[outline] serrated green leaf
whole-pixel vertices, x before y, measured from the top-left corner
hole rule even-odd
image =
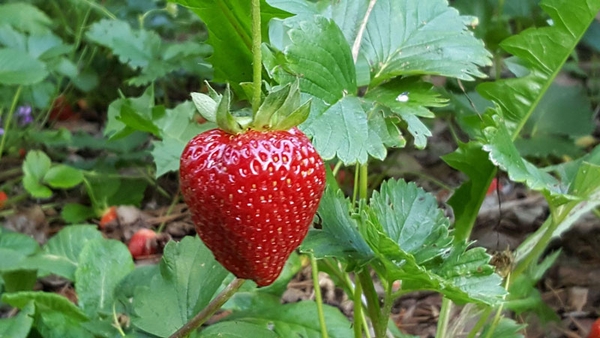
[[[65,297],[57,294],[38,291],[28,291],[9,294],[4,294],[2,297],[2,301],[14,307],[21,309],[26,307],[32,300],[35,304],[36,310],[40,312],[58,312],[73,318],[79,321],[86,321],[88,318],[79,308]]]
[[[237,311],[228,316],[226,321],[238,321],[250,323],[266,328],[272,326],[272,331],[276,333],[278,337],[288,337],[299,336],[309,338],[317,338],[321,337],[320,327],[316,309],[316,303],[312,301],[303,301],[296,303],[281,305],[279,297],[263,294],[237,293],[235,297],[244,298],[247,305],[246,309],[242,311]],[[323,310],[327,327],[328,336],[334,338],[345,338],[353,336],[350,322],[338,309],[328,305],[324,305]]]
[[[35,307],[33,302],[30,302],[15,316],[11,318],[0,319],[0,337],[15,338],[27,338],[32,327],[33,323],[33,318],[35,311]]]
[[[104,19],[93,24],[86,33],[86,37],[92,41],[112,49],[113,53],[117,55],[122,63],[127,63],[134,69],[147,67],[150,63],[160,53],[161,40],[159,35],[152,31],[140,30],[132,30],[128,23],[124,21]]]
[[[40,82],[46,78],[49,74],[45,64],[31,56],[28,53],[14,49],[0,48],[0,84],[7,85],[32,85]]]
[[[521,59],[530,71],[528,75],[520,78],[503,80],[481,84],[477,89],[482,96],[495,102],[498,108],[507,122],[511,135],[515,135],[530,117],[536,107],[536,102],[545,93],[582,36],[600,8],[600,3],[596,1],[577,1],[545,0],[539,4],[551,17],[553,25],[549,27],[535,28],[526,30],[519,34],[506,39],[501,43],[501,47],[508,52]],[[558,45],[556,41],[562,41]],[[518,96],[513,94],[518,92]]]
[[[492,327],[491,324],[486,325],[480,336],[484,337],[497,338],[522,338],[525,336],[519,332],[523,331],[526,327],[526,325],[517,323],[515,320],[509,318],[501,317],[496,326]],[[494,330],[491,333],[490,330]]]
[[[92,225],[73,225],[64,228],[54,236],[48,240],[40,253],[25,260],[23,265],[28,268],[34,269],[38,269],[45,272],[53,273],[66,278],[71,281],[75,281],[75,271],[77,267],[80,253],[88,242],[92,240],[102,238],[102,234]]]
[[[315,17],[310,20],[294,23],[287,32],[289,39],[289,45],[282,46],[286,63],[281,64],[282,60],[265,59],[265,64],[268,69],[280,83],[296,80],[288,76],[291,74],[299,77],[301,91],[319,98],[329,104],[334,104],[348,94],[355,94],[357,89],[354,64],[349,46],[342,33],[334,22],[321,17]]]
[[[4,13],[0,19],[0,25],[7,25],[12,26],[22,32],[34,34],[40,34],[48,32],[49,28],[52,24],[52,20],[41,10],[31,4],[23,2],[17,2],[15,3],[8,3],[0,5],[0,12]]]
[[[17,292],[19,293],[6,294],[2,296],[2,301],[20,309],[24,308],[32,302],[35,304],[36,312],[36,328],[43,337],[56,338],[93,338],[93,335],[80,326],[88,320],[85,314],[75,305],[66,298],[55,293],[37,292]]]
[[[214,80],[218,82],[229,82],[239,96],[245,94],[238,85],[239,83],[252,81],[251,25],[250,2],[243,0],[221,0],[217,1],[207,0],[173,0],[173,2],[188,8],[200,17],[208,29],[208,38],[207,43],[212,46],[214,51],[209,60],[214,68]],[[269,6],[265,1],[261,1],[261,27],[263,41],[268,41],[268,23],[274,17],[285,17],[285,13]]]
[[[416,290],[429,289],[438,290],[453,301],[461,303],[472,302],[492,304],[498,301],[505,292],[500,286],[501,279],[488,264],[490,257],[482,248],[465,251],[466,246],[453,246],[448,230],[449,221],[437,207],[437,200],[412,183],[408,184],[403,181],[387,181],[382,184],[380,191],[373,194],[368,211],[363,217],[369,231],[364,233],[370,246],[385,269],[380,271],[388,281],[402,280],[403,290]]]
[[[196,338],[218,338],[222,337],[235,338],[259,337],[270,338],[276,338],[280,336],[263,325],[245,322],[231,321],[226,321],[211,325],[202,331]]]
[[[369,18],[361,45],[361,50],[371,66],[372,86],[399,75],[432,74],[454,77],[465,80],[471,80],[475,77],[486,77],[477,67],[491,65],[491,54],[485,49],[482,41],[476,39],[466,26],[472,22],[473,18],[460,16],[456,10],[448,6],[447,1],[439,0],[432,1],[384,0],[375,3]]]
[[[351,217],[350,210],[350,202],[343,195],[342,191],[327,188],[323,196],[319,207],[318,214],[322,220],[322,230],[310,229],[306,238],[300,246],[300,251],[305,252],[312,252],[316,258],[334,257],[347,262],[361,265],[365,264],[374,257],[373,252],[361,236],[356,220]]]
[[[566,193],[566,191],[562,191],[559,181],[548,173],[537,168],[532,164],[521,157],[513,142],[505,123],[501,120],[499,116],[492,116],[492,118],[488,119],[484,131],[487,142],[483,145],[483,150],[489,153],[490,161],[508,173],[510,179],[515,182],[525,182],[529,188],[542,192],[546,191],[550,194],[559,195]]]
[[[109,313],[112,311],[114,301],[113,294],[118,283],[130,272],[134,269],[134,265],[132,257],[128,249],[122,242],[114,240],[96,239],[89,242],[83,248],[80,254],[77,268],[75,272],[75,287],[78,297],[78,303],[82,310],[91,318],[98,316],[98,314]]]
[[[161,337],[169,336],[182,326],[191,318],[207,305],[221,285],[228,273],[214,258],[211,253],[197,237],[185,237],[180,243],[169,242],[165,248],[164,254],[160,264],[160,275],[155,276],[152,280],[149,288],[145,287],[137,288],[134,293],[134,306],[137,317],[133,319],[133,325],[145,331]]]
[[[364,111],[360,101],[357,97],[352,96],[348,96],[329,107],[319,99],[313,97],[312,104],[312,116],[300,127],[308,136],[312,137],[313,144],[323,159],[328,160],[337,157],[346,165],[357,163],[366,163],[369,155],[367,148],[367,144],[369,140],[369,132],[366,112]]]
[[[64,189],[71,188],[79,184],[83,181],[83,174],[81,170],[65,165],[57,165],[50,168],[43,177],[43,181],[53,188],[60,188]]]
[[[123,98],[113,101],[108,108],[108,118],[106,126],[104,130],[104,135],[112,139],[126,136],[132,133],[134,131],[119,119],[122,109],[129,109],[133,111],[144,115],[145,116],[151,116],[151,110],[154,105],[154,87],[150,85],[141,96],[133,98]]]
[[[450,239],[448,232],[449,221],[438,207],[436,198],[419,188],[413,183],[392,180],[383,183],[378,192],[373,193],[370,205],[382,227],[383,232],[404,251],[414,256],[417,263],[421,264],[442,254],[447,250]]]

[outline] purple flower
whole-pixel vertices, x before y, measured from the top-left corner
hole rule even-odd
[[[32,110],[31,106],[26,105],[24,106],[19,106],[16,114],[19,120],[19,124],[22,126],[29,124],[34,121],[33,120],[32,114]]]

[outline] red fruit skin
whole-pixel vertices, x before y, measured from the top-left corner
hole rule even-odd
[[[5,203],[8,198],[7,194],[3,191],[0,191],[0,209],[4,208]]]
[[[117,214],[116,208],[115,206],[111,206],[105,210],[100,220],[99,225],[100,228],[103,229],[110,223],[117,219],[118,215]]]
[[[152,244],[152,240],[158,236],[153,230],[147,229],[140,229],[133,235],[128,245],[128,248],[133,258],[136,259],[154,254],[156,252],[156,248]]]
[[[496,193],[497,189],[502,189],[502,185],[498,180],[497,178],[493,178],[492,182],[490,184],[486,193],[486,196],[488,196]]]
[[[599,318],[592,324],[588,337],[589,338],[600,338],[600,318]]]
[[[189,142],[182,153],[180,164],[180,182],[182,194],[191,212],[199,236],[221,264],[239,278],[251,279],[259,286],[267,286],[275,281],[292,251],[297,248],[306,235],[318,207],[325,185],[325,168],[322,160],[306,136],[295,127],[287,131],[250,131],[236,136],[217,129],[208,131],[198,135]]]

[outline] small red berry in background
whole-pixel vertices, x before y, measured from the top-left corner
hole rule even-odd
[[[589,334],[587,338],[600,338],[600,319],[599,317],[591,326]]]
[[[494,178],[491,183],[487,191],[486,196],[488,196],[492,194],[495,194],[498,189],[502,189],[502,185],[498,180],[497,178]]]
[[[49,118],[53,121],[64,121],[73,118],[75,114],[71,106],[67,101],[64,95],[59,95],[54,101],[51,108]]]
[[[0,191],[0,209],[2,209],[4,207],[5,203],[8,198],[7,194],[3,191]]]
[[[100,220],[100,221],[99,225],[100,229],[104,229],[110,223],[116,220],[118,216],[117,212],[117,208],[115,206],[111,206],[104,211]]]
[[[133,258],[136,259],[142,258],[157,253],[157,245],[156,241],[157,235],[153,230],[147,229],[140,229],[133,235],[128,245],[128,248]]]

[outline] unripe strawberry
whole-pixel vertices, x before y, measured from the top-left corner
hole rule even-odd
[[[324,163],[306,136],[295,127],[288,130],[270,130],[264,131],[250,130],[244,133],[232,134],[216,129],[199,134],[188,143],[181,156],[180,169],[181,192],[190,209],[199,236],[221,264],[239,278],[254,280],[258,286],[266,286],[275,281],[292,251],[297,248],[306,235],[318,207],[325,185],[325,174]]]

